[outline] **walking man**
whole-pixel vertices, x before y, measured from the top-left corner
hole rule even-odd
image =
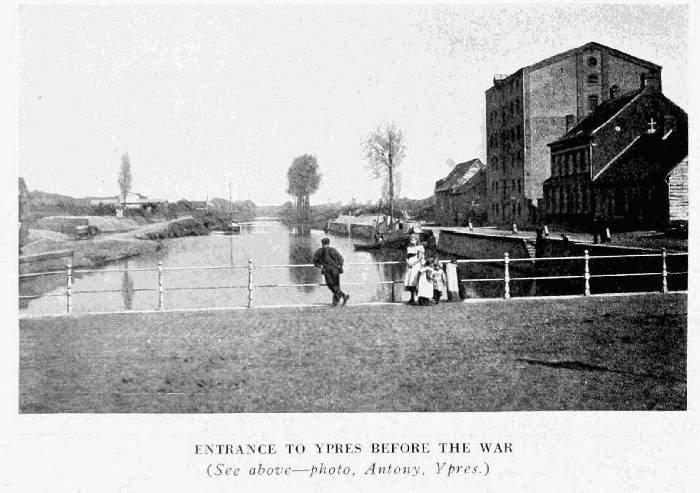
[[[321,242],[322,246],[316,252],[314,256],[313,262],[315,266],[321,268],[321,272],[325,277],[326,284],[333,294],[333,306],[336,306],[340,301],[343,307],[349,299],[349,295],[342,292],[340,288],[340,276],[343,272],[343,257],[337,250],[330,246],[330,238],[323,238]]]

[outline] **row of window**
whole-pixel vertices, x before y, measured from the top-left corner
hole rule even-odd
[[[512,100],[507,104],[501,106],[500,111],[501,121],[502,123],[512,116],[521,114],[521,102],[520,98],[516,98]],[[489,112],[489,119],[490,123],[494,124],[498,121],[499,113],[498,108]]]
[[[510,183],[510,192],[515,192],[522,193],[522,184],[520,179],[512,179]],[[509,184],[508,180],[502,180],[500,183],[500,187],[502,198],[505,199],[509,192],[508,186]],[[499,190],[499,181],[494,180],[491,184],[492,196],[498,195]]]
[[[520,216],[521,212],[521,204],[513,202],[509,204],[506,203],[502,204],[496,203],[492,203],[491,208],[491,213],[494,220],[500,215],[502,219],[506,219],[506,212],[510,209],[511,216]]]
[[[551,176],[565,176],[588,172],[588,166],[586,149],[584,148],[574,151],[561,154],[553,155],[551,161]]]
[[[587,214],[592,212],[594,200],[598,202],[597,208],[599,213],[608,216],[614,215],[643,216],[649,213],[657,202],[654,188],[641,186],[626,188],[619,190],[609,189],[597,192],[598,196],[595,200],[592,187],[589,183],[579,183],[561,187],[545,188],[544,192],[545,198],[545,206],[548,214]]]
[[[561,187],[545,188],[544,192],[545,196],[545,206],[548,213],[561,214],[568,214],[589,213],[591,210],[591,191],[590,184],[577,183]]]
[[[499,140],[503,148],[507,142],[515,142],[521,140],[523,137],[523,128],[521,123],[517,125],[509,128],[503,129],[496,133],[497,132],[492,133],[489,139],[489,147],[493,148],[498,146]]]

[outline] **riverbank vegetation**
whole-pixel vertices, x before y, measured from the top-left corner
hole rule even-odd
[[[328,221],[336,218],[340,215],[374,215],[378,217],[384,215],[388,216],[390,212],[389,203],[361,204],[343,204],[338,202],[313,205],[310,208],[310,223],[313,228],[322,229]],[[395,215],[397,219],[410,219],[418,221],[432,221],[434,216],[434,202],[432,196],[425,199],[417,200],[405,198],[395,199],[394,203]],[[279,206],[258,206],[259,215],[279,217],[286,224],[297,224],[296,209],[291,201]]]

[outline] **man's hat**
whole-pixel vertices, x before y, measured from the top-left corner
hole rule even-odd
[[[322,245],[326,245],[330,244],[330,239],[326,237],[324,237],[321,241]]]

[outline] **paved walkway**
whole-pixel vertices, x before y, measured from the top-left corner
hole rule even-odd
[[[660,249],[665,248],[670,251],[688,251],[688,239],[666,238],[659,231],[635,231],[637,232],[613,233],[610,245],[617,246]],[[511,230],[492,227],[476,227],[471,230],[467,227],[451,226],[425,226],[425,228],[437,231],[443,230],[447,231],[464,232],[502,236],[513,236],[530,240],[534,242],[536,238],[536,232],[529,230],[520,231],[516,236]],[[561,239],[563,234],[567,235],[571,241],[582,243],[593,244],[592,234],[574,233],[550,229],[550,238]]]
[[[568,409],[684,409],[686,405],[686,294],[675,294],[563,299],[513,299],[419,307],[400,305],[294,308],[283,309],[109,314],[20,320],[20,411],[27,413],[86,412],[246,412],[471,411]]]

